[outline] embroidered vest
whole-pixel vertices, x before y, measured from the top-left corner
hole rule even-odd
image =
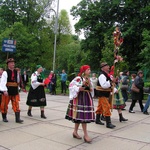
[[[17,72],[18,71],[14,70],[14,74],[11,70],[7,69],[6,71],[8,75],[7,82],[8,84],[8,82],[11,83],[16,83],[17,85]],[[11,86],[7,85],[6,85],[8,89],[8,94],[13,96],[18,94],[18,86],[14,86],[10,85]]]
[[[100,97],[108,97],[108,99],[110,95],[110,91],[107,91],[103,90],[105,91],[96,90],[97,96]],[[111,81],[110,77],[107,75],[108,74],[102,71],[102,73],[100,74],[102,74],[106,77],[106,81]],[[99,82],[99,81],[98,79],[97,86],[101,86]]]

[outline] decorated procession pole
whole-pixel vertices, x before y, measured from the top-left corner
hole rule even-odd
[[[111,66],[110,76],[111,74],[114,78],[117,74],[116,63],[120,62],[118,61],[123,61],[123,59],[119,54],[119,49],[121,45],[123,42],[122,34],[118,25],[117,25],[114,32],[113,33],[114,47],[114,60],[112,68]],[[113,83],[112,90],[111,106],[111,111],[113,111],[113,105],[114,95],[114,91],[115,83]]]

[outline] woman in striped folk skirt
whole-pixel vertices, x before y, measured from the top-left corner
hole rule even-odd
[[[124,121],[128,121],[128,119],[125,119],[122,114],[122,109],[125,108],[126,105],[123,99],[123,98],[120,87],[121,87],[122,83],[119,84],[118,82],[114,91],[115,94],[113,104],[113,108],[117,110],[118,110],[119,118],[119,120],[120,122]]]
[[[84,134],[84,141],[89,143],[92,141],[88,135],[87,130],[87,123],[94,122],[95,120],[94,107],[93,102],[92,95],[94,95],[94,90],[89,77],[91,70],[90,71],[90,66],[86,65],[85,65],[80,68],[80,72],[79,75],[72,80],[69,86],[69,95],[70,101],[68,106],[67,111],[65,118],[72,121],[75,125],[73,135],[74,138],[81,139],[81,138],[78,134],[78,129],[81,122],[82,126]]]

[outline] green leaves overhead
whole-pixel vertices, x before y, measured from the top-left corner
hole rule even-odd
[[[14,0],[10,1],[6,0],[0,2],[0,39],[2,42],[3,38],[9,38],[17,40],[16,50],[17,48],[16,53],[5,53],[0,50],[0,61],[1,65],[5,65],[5,61],[7,56],[15,58],[17,67],[23,68],[29,68],[34,70],[36,65],[40,64],[47,69],[52,70],[53,63],[54,47],[54,39],[55,35],[54,30],[55,22],[55,18],[50,18],[49,22],[43,18],[43,12],[45,7],[55,0],[48,1],[50,0]],[[80,66],[82,56],[82,52],[80,52],[80,43],[78,37],[71,35],[71,27],[68,14],[66,10],[61,10],[58,20],[59,24],[58,29],[56,48],[56,70],[64,68],[66,71],[71,66],[70,64],[76,65],[75,62],[79,63]],[[12,34],[10,38],[11,32]]]
[[[124,57],[126,62],[129,62],[130,69],[133,70],[139,69],[139,67],[135,65],[134,66],[132,65],[133,61],[137,63],[141,61],[141,57],[138,57],[141,51],[142,35],[143,29],[145,29],[149,30],[150,26],[149,27],[150,9],[150,1],[148,0],[143,1],[139,0],[140,1],[125,0],[127,1],[119,0],[102,0],[96,1],[82,0],[78,5],[73,7],[71,11],[71,13],[74,17],[75,19],[79,19],[75,26],[77,32],[84,31],[85,38],[82,42],[81,48],[85,51],[90,50],[93,57],[91,60],[92,60],[92,64],[94,64],[102,60],[102,50],[103,50],[107,48],[109,43],[105,42],[105,37],[104,35],[111,38],[116,23],[120,25],[122,33],[123,33],[124,41],[120,49],[120,54]],[[94,55],[96,51],[97,55]],[[98,57],[99,61],[96,61]],[[113,47],[112,50],[113,52]],[[110,55],[112,54],[107,54]],[[99,63],[97,66],[98,67]]]

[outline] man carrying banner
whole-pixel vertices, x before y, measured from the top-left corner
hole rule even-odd
[[[111,113],[110,111],[111,107],[109,102],[109,98],[112,91],[112,86],[111,82],[115,82],[115,78],[110,78],[110,77],[109,73],[110,69],[109,65],[105,62],[101,63],[101,67],[100,65],[102,71],[98,79],[98,86],[96,88],[98,96],[98,100],[99,99],[97,108],[96,113],[96,122],[100,122],[99,121],[100,119],[100,115],[103,114],[106,119],[106,127],[108,128],[112,128],[117,127],[111,123],[111,117],[110,119]],[[98,124],[100,123],[96,123]]]
[[[1,79],[0,86],[0,91],[2,91],[3,92],[2,97],[1,106],[1,110],[3,121],[4,122],[8,122],[7,117],[7,113],[9,101],[11,100],[12,106],[13,111],[15,112],[16,122],[17,123],[21,123],[24,121],[20,119],[20,114],[19,103],[20,99],[18,91],[18,80],[17,71],[15,69],[15,60],[13,58],[9,58],[7,61],[7,65],[8,69],[7,70],[3,72]]]

